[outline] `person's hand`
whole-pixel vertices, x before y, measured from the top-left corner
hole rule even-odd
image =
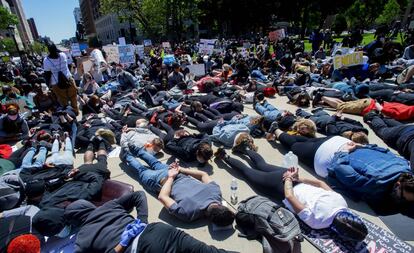
[[[179,171],[179,166],[177,162],[172,163],[169,167],[168,176],[168,177],[173,178],[174,178],[178,175]]]
[[[351,141],[352,142],[348,142],[345,147],[344,146],[345,151],[350,152],[354,151],[356,149],[361,146],[363,145],[361,145],[356,143]]]
[[[218,121],[218,124],[220,124],[224,123],[224,118],[220,118]]]
[[[343,111],[342,110],[338,110],[340,111],[337,111],[335,115],[339,118],[340,118],[344,115],[342,115]]]
[[[287,179],[291,179],[293,181],[299,181],[299,169],[297,168],[291,167],[293,168],[289,168],[283,175],[283,181],[285,181]]]
[[[131,240],[132,240],[136,237],[145,229],[146,225],[146,224],[141,222],[140,219],[138,219],[133,222],[135,223],[128,224],[126,228],[124,230],[121,236],[120,246],[126,247],[130,244]]]
[[[71,169],[67,175],[68,178],[72,178],[80,172],[81,171],[77,168],[73,168],[72,171]]]

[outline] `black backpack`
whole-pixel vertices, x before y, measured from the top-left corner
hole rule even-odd
[[[302,238],[300,227],[295,215],[288,210],[280,206],[267,198],[260,196],[253,196],[241,202],[238,207],[238,211],[236,218],[237,228],[243,232],[239,235],[245,237],[250,240],[255,239],[261,239],[263,242],[263,246],[266,252],[291,252],[293,251],[295,240],[301,240]]]

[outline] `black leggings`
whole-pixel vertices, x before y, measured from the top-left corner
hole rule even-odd
[[[256,152],[251,150],[247,150],[246,154],[250,159],[254,167],[252,168],[246,165],[242,162],[234,158],[229,157],[225,158],[225,162],[233,168],[241,172],[246,178],[250,182],[257,187],[263,189],[265,194],[269,196],[274,196],[278,194],[280,198],[284,196],[283,174],[288,170],[285,168],[273,165],[266,163],[262,156],[261,156]]]
[[[290,135],[286,133],[282,133],[279,137],[280,143],[287,148],[297,155],[299,160],[308,166],[312,168],[314,164],[314,158],[317,150],[324,142],[333,137],[334,136],[319,138],[309,138],[301,136],[295,135]]]
[[[211,135],[214,127],[217,125],[219,120],[211,120],[207,122],[201,122],[196,119],[191,117],[187,117],[188,122],[189,122],[196,126],[199,132],[204,133]]]
[[[159,123],[163,129],[168,133],[166,134],[163,132],[158,128],[151,125],[149,127],[150,130],[163,140],[164,144],[166,144],[171,141],[174,137],[175,133],[175,130],[170,126],[166,123],[161,121]]]

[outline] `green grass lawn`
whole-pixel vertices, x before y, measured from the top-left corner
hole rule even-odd
[[[372,33],[367,33],[363,35],[363,38],[362,45],[366,45],[373,41],[374,39],[374,34]],[[305,43],[305,51],[308,52],[312,50],[312,46],[310,42],[306,38]],[[338,42],[342,41],[342,37],[334,37],[334,40]],[[394,41],[401,43],[401,39],[400,35],[398,35],[396,40]]]

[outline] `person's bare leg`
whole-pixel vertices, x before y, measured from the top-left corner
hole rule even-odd
[[[321,99],[322,101],[330,106],[335,109],[337,108],[338,104],[342,103],[343,101],[337,98],[335,98],[323,96]]]

